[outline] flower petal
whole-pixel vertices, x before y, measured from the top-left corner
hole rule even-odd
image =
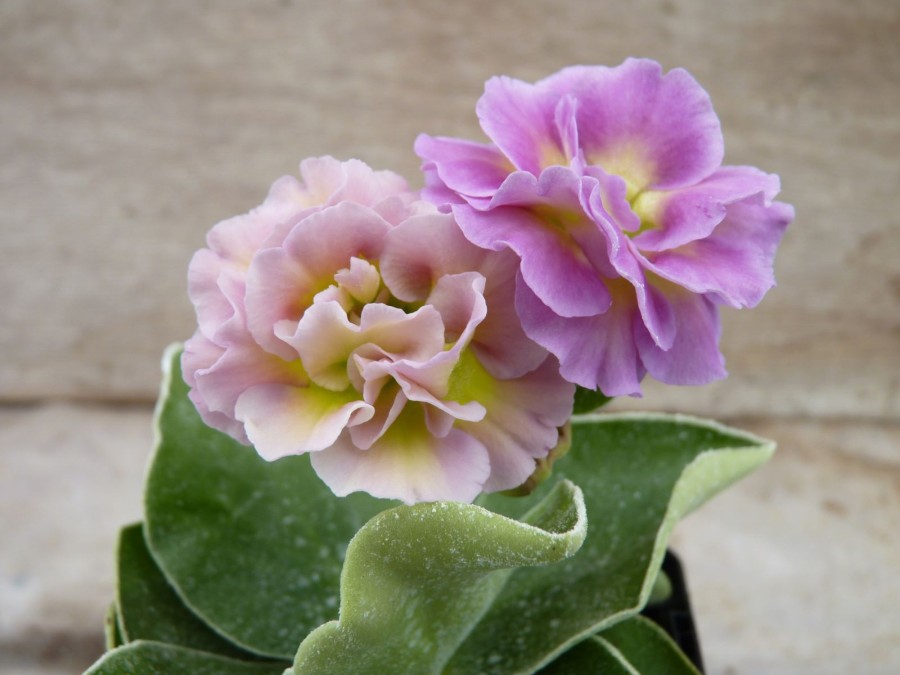
[[[528,209],[513,207],[500,207],[487,214],[460,207],[455,212],[461,227],[468,236],[471,232],[480,242],[490,242],[492,247],[508,247],[520,257],[520,271],[525,282],[539,298],[558,314],[565,317],[594,315],[605,311],[609,305],[609,296],[592,265],[545,221]]]
[[[209,426],[226,433],[240,442],[249,445],[249,440],[244,432],[243,425],[235,420],[232,414],[210,409],[208,404],[197,388],[197,377],[198,373],[212,366],[221,358],[225,350],[208,339],[198,330],[193,337],[186,342],[184,351],[182,355],[182,370],[185,381],[190,388],[189,397],[194,404],[203,421]]]
[[[438,355],[425,364],[403,360],[395,362],[381,361],[372,361],[363,373],[366,378],[378,378],[388,376],[398,383],[404,395],[408,400],[426,404],[426,408],[433,408],[449,415],[456,419],[480,421],[485,415],[485,407],[476,401],[460,402],[445,399],[449,372],[456,363],[455,359],[443,356],[446,352]],[[440,424],[447,424],[445,419]]]
[[[767,291],[775,285],[773,263],[776,250],[785,229],[794,216],[793,208],[779,201],[766,206],[760,194],[753,198],[729,205],[724,221],[708,237],[650,257],[649,268],[662,277],[696,293],[713,294],[724,303],[736,307],[753,307],[760,301]]]
[[[211,411],[233,416],[236,403],[241,393],[248,387],[269,382],[302,386],[306,384],[306,379],[301,369],[262,350],[247,336],[240,342],[233,343],[224,349],[214,345],[197,332],[186,344],[183,359],[186,379],[198,396],[203,399],[205,407]]]
[[[209,249],[199,249],[193,256],[190,262],[188,272],[188,293],[195,310],[200,331],[212,338],[222,325],[232,320],[242,305],[243,295],[243,277],[239,271],[234,270],[235,265],[226,261]],[[229,297],[226,289],[236,289],[236,297]]]
[[[379,379],[388,375],[398,383],[408,399],[429,405],[461,419],[478,420],[484,416],[484,407],[474,401],[462,403],[447,399],[450,388],[451,376],[457,369],[460,361],[487,309],[481,293],[485,279],[475,271],[461,274],[444,276],[438,282],[426,305],[419,312],[427,309],[440,312],[445,321],[451,324],[445,339],[453,344],[447,349],[438,349],[426,359],[400,358],[390,361],[385,360],[368,364],[363,374],[364,379]]]
[[[525,333],[515,309],[515,293],[518,262],[514,254],[507,251],[487,255],[479,269],[487,279],[484,295],[487,306],[487,313],[482,322],[476,328],[470,348],[490,374],[499,379],[513,379],[532,371],[542,363],[547,355],[546,350],[528,337]]]
[[[385,284],[397,298],[407,302],[426,301],[439,279],[473,270],[485,277],[484,297],[488,308],[487,314],[475,330],[471,347],[492,374],[503,379],[517,377],[536,368],[546,358],[546,352],[524,334],[514,308],[515,280],[519,259],[510,251],[488,252],[468,242],[451,215],[410,218],[389,232],[381,261],[382,276]]]
[[[460,196],[474,204],[491,196],[514,167],[497,148],[491,145],[451,138],[433,137],[422,134],[415,141],[415,151],[424,161],[422,168],[426,178],[426,187],[422,192],[423,197],[436,204],[461,202]]]
[[[729,205],[759,195],[770,201],[779,191],[779,176],[765,173],[752,167],[722,167],[705,179],[694,185],[671,191],[646,191],[635,200],[634,208],[647,228],[634,238],[635,244],[643,251],[663,251],[708,237],[725,217]]]
[[[400,175],[390,171],[375,171],[360,160],[353,159],[343,162],[329,156],[304,159],[300,165],[300,171],[304,184],[296,186],[292,193],[293,198],[305,207],[318,206],[330,206],[346,201],[371,207],[388,198],[408,192],[409,188],[405,179]],[[270,200],[276,196],[270,193]],[[287,193],[283,189],[279,195]]]
[[[291,176],[284,176],[273,184],[263,206],[269,219],[276,223],[265,240],[258,248],[280,246],[295,224],[305,217],[323,208],[347,201],[392,213],[398,209],[407,212],[406,204],[412,201],[413,194],[409,190],[405,179],[391,171],[375,171],[359,160],[339,161],[329,156],[307,158],[300,165],[302,182]]]
[[[426,305],[410,315],[400,309],[381,304],[370,304],[363,307],[359,326],[350,321],[340,305],[334,301],[317,303],[307,309],[292,336],[282,335],[284,341],[296,349],[310,378],[322,387],[339,391],[351,385],[351,379],[348,373],[348,361],[355,350],[363,345],[372,345],[379,353],[398,358],[424,359],[442,351],[444,343],[444,326],[437,309]]]
[[[246,389],[238,399],[235,411],[236,419],[244,423],[247,435],[259,454],[270,462],[286,456],[320,451],[332,445],[350,420],[361,421],[371,417],[374,413],[372,406],[357,398],[356,391],[334,392],[312,385],[308,387],[296,387],[273,384],[263,384]]]
[[[540,367],[520,378],[513,380],[499,380],[494,383],[489,399],[485,400],[486,412],[485,418],[477,423],[459,422],[456,426],[480,441],[487,448],[490,458],[491,474],[484,486],[485,493],[508,489],[521,485],[535,470],[535,460],[546,456],[558,441],[558,428],[567,421],[572,411],[575,386],[559,377],[559,365],[555,358],[549,356]]]
[[[452,428],[444,438],[434,437],[426,427],[421,411],[407,407],[401,416],[379,440],[367,450],[361,450],[353,445],[348,433],[343,434],[328,450],[312,454],[312,466],[321,479],[339,496],[345,496],[353,492],[364,491],[376,497],[398,499],[408,504],[442,500],[470,502],[479,494],[490,471],[488,454],[483,444],[460,430]]]
[[[488,257],[487,253],[467,240],[450,214],[428,214],[411,217],[387,233],[380,267],[383,281],[394,296],[405,302],[420,302],[425,300],[439,279],[446,275],[479,270]]]
[[[639,230],[641,226],[641,220],[634,212],[628,200],[628,186],[625,180],[619,176],[608,173],[598,166],[587,166],[584,170],[585,175],[589,178],[585,180],[588,196],[588,211],[595,214],[600,213],[619,229],[630,233]],[[591,203],[602,207],[591,209]],[[592,184],[589,179],[595,179],[596,185]]]
[[[569,158],[564,155],[564,148],[571,139],[561,139],[556,122],[556,100],[543,95],[540,89],[529,83],[503,76],[490,78],[485,85],[485,92],[476,105],[476,111],[483,130],[510,160],[517,170],[529,172],[536,176],[546,167],[554,165],[567,165]]]
[[[595,189],[590,192],[588,202],[589,209],[598,227],[605,235],[608,243],[607,255],[613,271],[604,275],[608,277],[606,282],[612,303],[623,302],[629,305],[636,300],[643,322],[656,344],[664,349],[668,348],[674,338],[674,324],[671,320],[671,311],[663,297],[654,291],[647,278],[645,271],[646,261],[631,240],[613,225],[602,201],[602,190]],[[623,284],[618,282],[616,278],[630,282],[634,293],[626,291]]]
[[[244,307],[247,314],[247,326],[255,341],[267,351],[289,361],[298,358],[296,350],[276,336],[275,328],[282,323],[299,320],[317,292],[327,286],[283,248],[269,248],[257,253],[248,273]],[[289,328],[284,328],[283,332],[289,332]]]
[[[724,360],[718,348],[720,329],[718,310],[714,303],[706,297],[688,292],[668,283],[665,291],[668,301],[672,305],[676,329],[675,338],[671,346],[665,350],[658,347],[645,331],[636,331],[636,339],[641,359],[648,372],[655,378],[666,383],[676,385],[701,385],[727,377],[727,372],[724,367]]]
[[[461,229],[468,239],[478,246],[492,250],[512,249],[520,258],[520,272],[525,281],[539,298],[561,316],[588,316],[605,311],[609,304],[609,296],[597,270],[582,249],[582,237],[589,238],[597,225],[584,214],[580,203],[581,181],[568,169],[555,167],[544,171],[539,180],[525,173],[513,174],[495,198],[496,207],[487,212],[480,212],[464,205],[454,207],[454,213]],[[514,201],[517,206],[505,206]]]
[[[246,298],[247,324],[256,341],[267,350],[289,360],[293,350],[275,335],[275,326],[284,321],[297,322],[318,292],[333,284],[336,271],[349,267],[352,256],[373,261],[380,255],[385,235],[391,226],[372,210],[350,202],[343,203],[312,214],[298,223],[286,237],[282,247],[263,250],[256,254],[248,272]],[[281,332],[292,333],[290,329],[282,328]]]
[[[566,68],[534,85],[543,93],[558,98],[569,95],[577,99],[578,138],[587,162],[626,179],[633,193],[649,188],[658,189],[678,187],[700,181],[720,166],[724,152],[720,124],[707,94],[691,75],[682,69],[675,69],[664,75],[659,63],[644,59],[628,59],[618,67],[580,66]]]
[[[207,235],[208,248],[225,261],[231,262],[246,270],[252,257],[260,248],[280,222],[289,219],[291,215],[302,212],[302,207],[286,208],[282,205],[268,205],[264,203],[247,213],[224,220],[216,224]]]
[[[369,419],[353,419],[348,425],[348,429],[352,443],[357,449],[368,450],[377,440],[383,436],[405,408],[408,400],[398,385],[390,382],[386,376],[382,385],[378,390],[378,394],[368,401],[374,408],[374,415]],[[364,367],[360,364],[359,369],[363,371]]]
[[[349,268],[341,269],[334,274],[334,281],[348,292],[353,299],[362,304],[374,301],[382,280],[376,267],[367,261],[357,257],[351,257]]]
[[[427,307],[432,307],[440,314],[444,328],[444,341],[448,343],[453,342],[452,350],[457,352],[466,348],[473,337],[476,329],[487,314],[487,306],[483,296],[486,280],[480,273],[472,271],[455,274],[448,274],[439,278],[427,300]]]
[[[618,288],[613,303],[605,313],[589,317],[561,317],[545,306],[523,281],[517,286],[516,307],[527,334],[557,357],[560,362],[560,372],[567,381],[592,389],[599,388],[606,396],[640,395],[640,383],[646,371],[641,364],[634,339],[634,324],[640,320],[635,300],[628,301],[628,288]]]

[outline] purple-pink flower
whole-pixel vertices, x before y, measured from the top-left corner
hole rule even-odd
[[[208,235],[208,247],[195,253],[189,272],[189,290],[198,315],[198,330],[185,346],[183,368],[192,400],[207,423],[254,447],[267,460],[309,452],[314,469],[338,496],[361,490],[410,503],[443,499],[469,502],[482,492],[518,487],[557,443],[559,429],[571,413],[574,387],[560,376],[557,360],[525,335],[513,309],[518,261],[511,252],[488,252],[467,242],[452,218],[412,195],[401,177],[389,172],[375,172],[361,162],[318,158],[301,163],[302,182],[288,176],[276,182],[262,207],[218,224]]]
[[[687,72],[678,68],[665,74],[654,61],[630,59],[617,67],[570,67],[534,84],[503,77],[489,79],[476,111],[491,144],[421,135],[415,144],[427,179],[423,197],[452,212],[469,241],[489,251],[512,251],[519,260],[515,304],[526,334],[559,358],[562,374],[570,381],[612,395],[638,395],[645,374],[674,385],[703,384],[726,376],[720,348],[718,306],[753,307],[774,284],[773,258],[784,229],[793,217],[793,207],[773,200],[780,189],[778,177],[746,166],[723,166],[723,141],[719,123],[707,94]]]

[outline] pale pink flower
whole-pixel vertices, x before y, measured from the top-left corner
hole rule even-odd
[[[183,363],[192,398],[206,422],[253,446],[267,460],[310,452],[314,469],[337,495],[360,491],[410,502],[444,499],[470,501],[483,491],[503,490],[523,483],[557,442],[558,430],[571,413],[573,387],[560,377],[556,360],[524,335],[514,310],[516,259],[512,254],[487,252],[467,242],[451,216],[415,199],[397,175],[373,171],[359,162],[339,163],[327,157],[302,164],[304,183],[281,178],[259,210],[215,226],[208,247],[198,252],[192,262],[190,291],[198,312],[199,330],[186,345]]]

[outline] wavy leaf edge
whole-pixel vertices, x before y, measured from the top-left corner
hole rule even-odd
[[[309,634],[299,647],[294,663],[294,670],[300,673],[320,662],[326,650],[334,651],[344,640],[348,644],[356,644],[359,631],[359,613],[366,611],[363,604],[356,606],[352,587],[355,583],[356,566],[375,553],[365,548],[383,527],[395,525],[401,513],[407,518],[415,518],[418,514],[439,511],[457,512],[472,518],[485,519],[508,529],[507,536],[523,536],[523,542],[520,553],[508,555],[519,560],[505,562],[487,555],[477,555],[462,565],[462,569],[473,574],[482,573],[482,580],[493,574],[494,583],[480,613],[466,618],[465,628],[454,636],[456,643],[453,650],[445,652],[431,663],[429,672],[440,673],[459,645],[477,625],[478,621],[507,581],[512,570],[523,566],[552,564],[575,554],[583,544],[587,531],[587,517],[582,490],[570,480],[560,482],[538,503],[519,520],[512,519],[476,505],[451,502],[438,502],[396,507],[377,514],[354,536],[349,545],[341,580],[341,602],[339,619],[322,625]],[[548,513],[552,516],[548,528],[539,524]],[[554,511],[566,499],[565,510]],[[425,568],[429,570],[433,559],[424,561]],[[345,672],[332,666],[328,673]],[[564,520],[552,519],[561,513],[565,516]],[[569,527],[553,527],[570,522]]]

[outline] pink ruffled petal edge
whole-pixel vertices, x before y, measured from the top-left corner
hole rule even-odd
[[[369,450],[360,450],[353,445],[348,434],[344,434],[327,450],[311,455],[312,466],[321,479],[340,497],[354,492],[363,491],[381,498],[398,499],[408,504],[443,500],[469,503],[477,497],[490,471],[489,457],[484,445],[465,432],[452,428],[444,438],[432,436],[421,419],[411,421],[402,417]]]
[[[628,59],[617,67],[575,66],[564,69],[537,83],[535,87],[546,95],[558,98],[568,95],[575,97],[579,103],[577,112],[579,144],[588,163],[598,165],[608,172],[622,176],[636,189],[668,189],[693,184],[709,175],[720,166],[724,153],[724,145],[719,122],[707,93],[687,71],[677,68],[663,75],[660,64],[648,59]]]
[[[235,418],[244,424],[247,435],[261,457],[271,462],[282,457],[320,451],[331,446],[349,423],[361,423],[371,418],[374,413],[373,407],[363,401],[354,399],[355,391],[348,394],[334,392],[317,387],[296,387],[274,384],[262,384],[248,388],[239,398],[235,410]]]

